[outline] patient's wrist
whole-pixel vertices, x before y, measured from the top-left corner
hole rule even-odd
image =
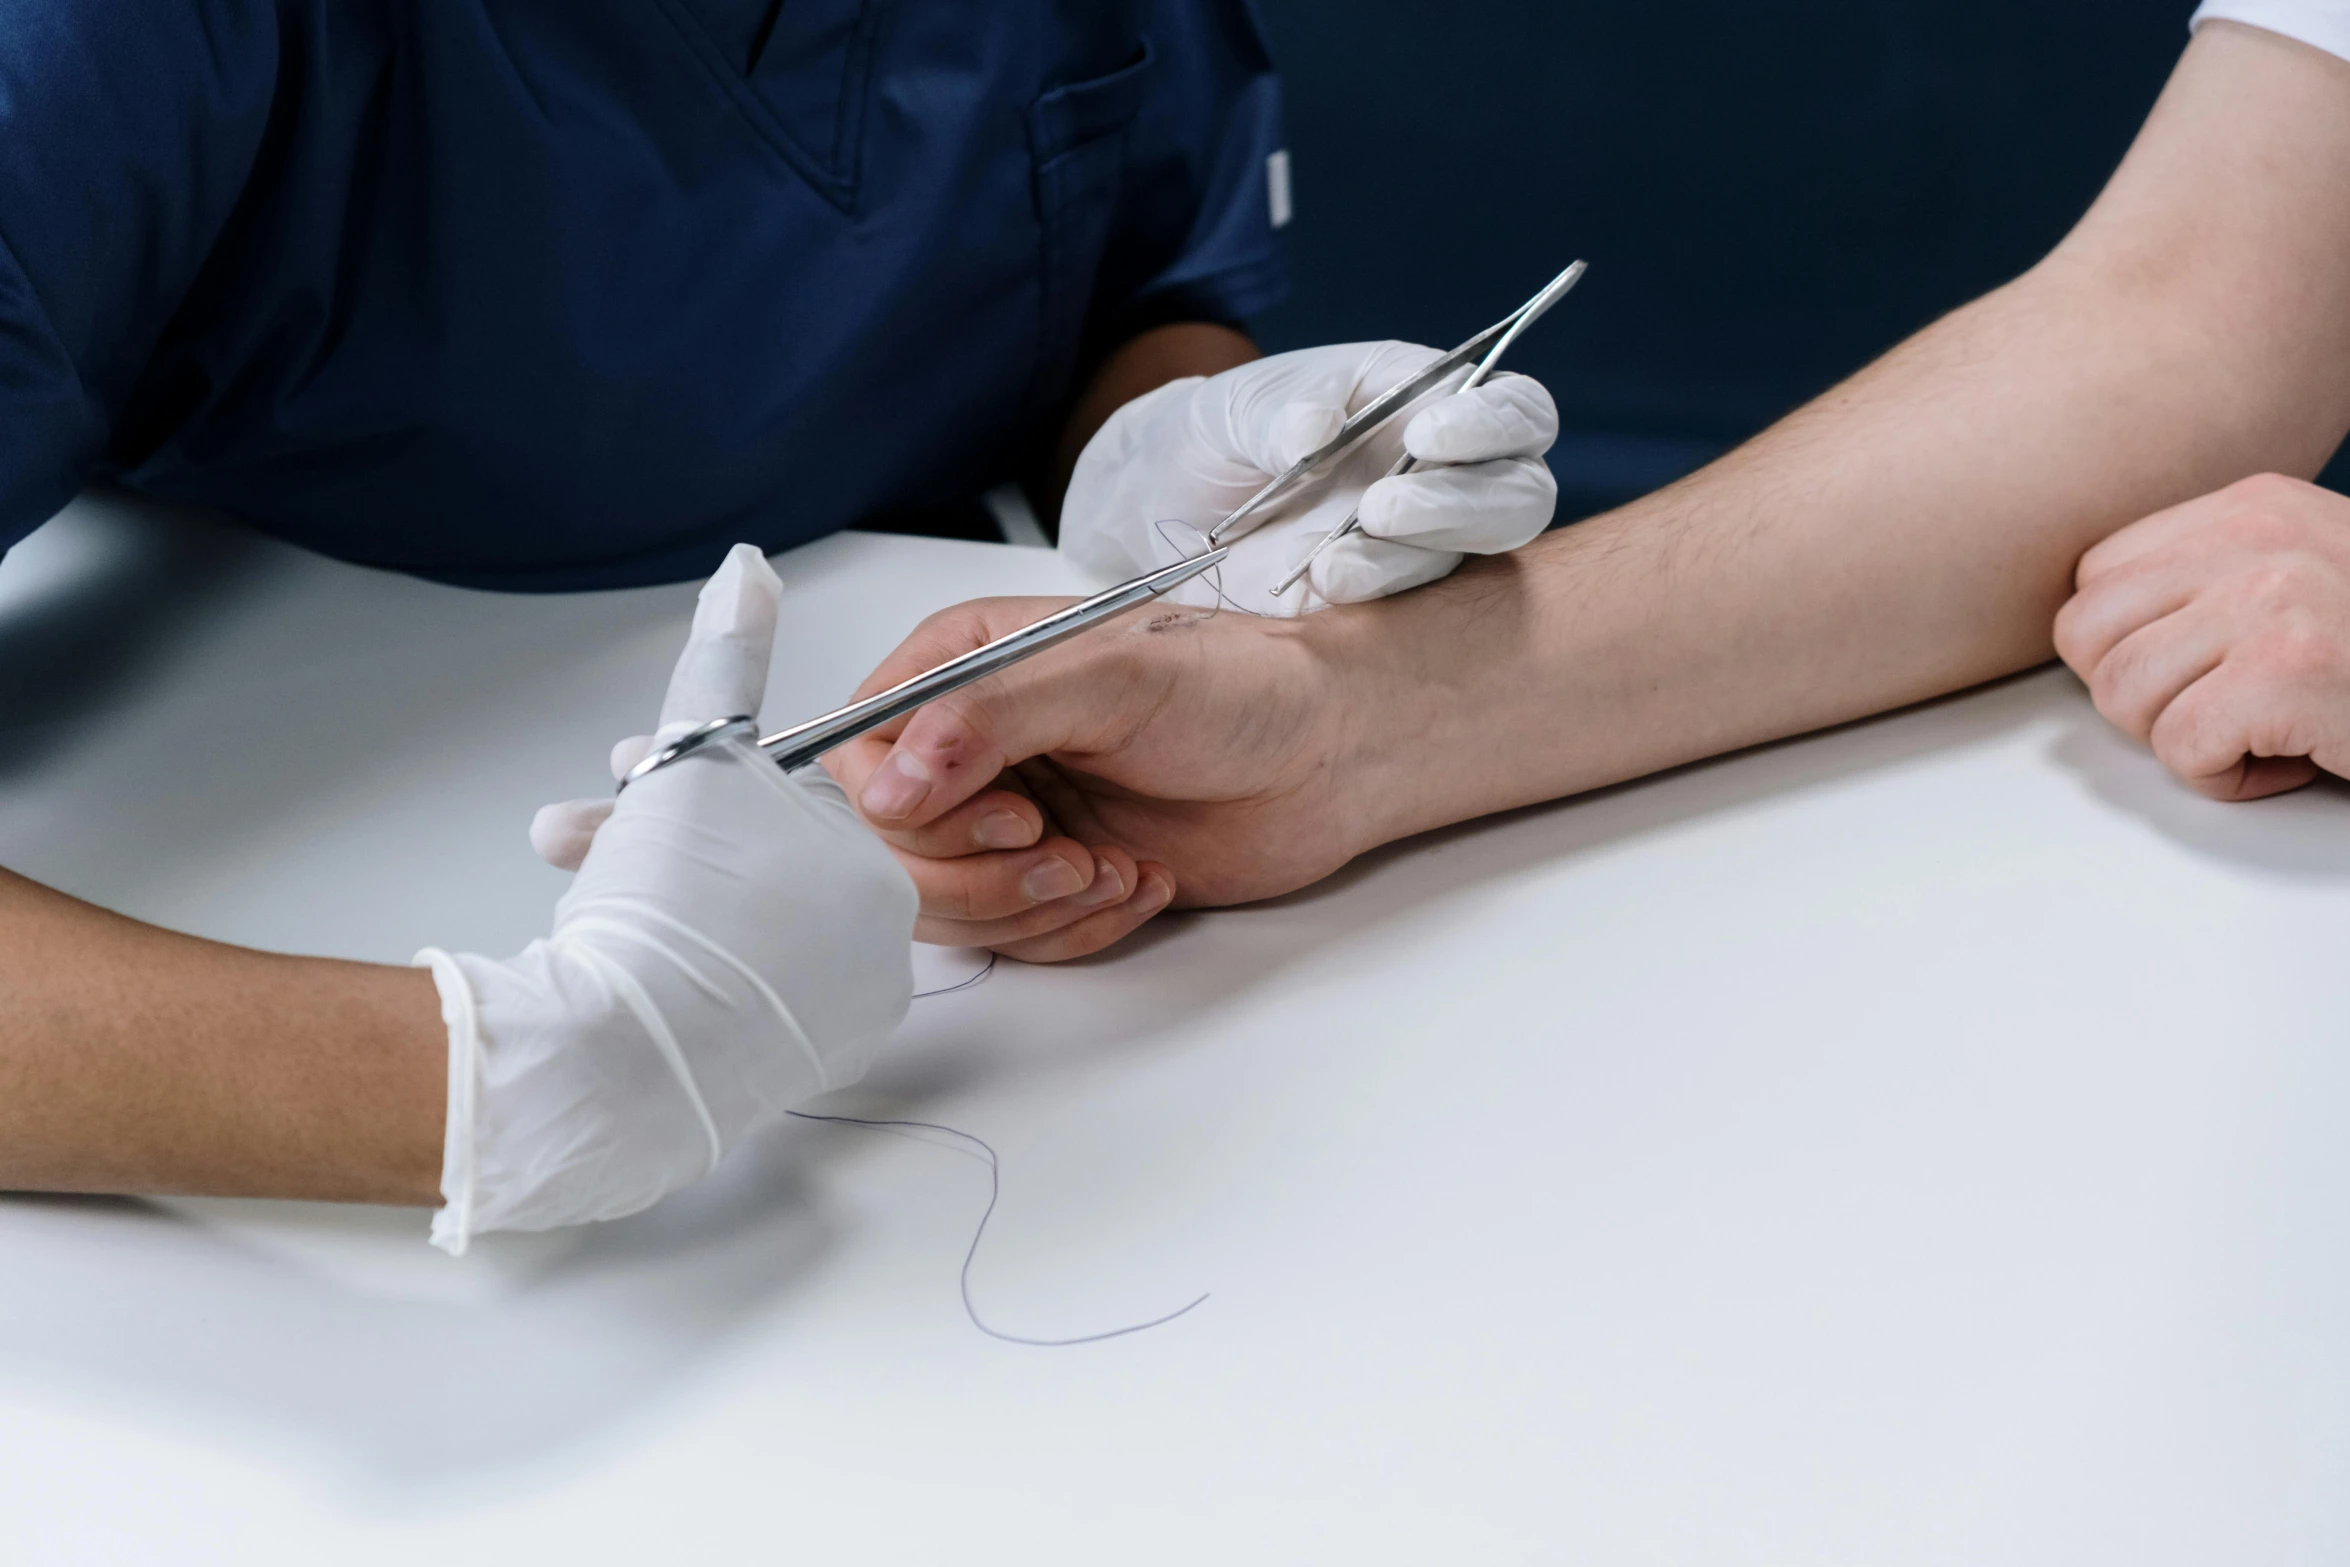
[[[1334,781],[1352,854],[1481,814],[1473,771],[1463,760],[1482,754],[1471,738],[1478,728],[1472,682],[1465,678],[1476,656],[1452,623],[1461,611],[1440,585],[1386,600],[1334,609],[1307,618],[1306,628],[1333,672],[1336,776]]]
[[[1320,653],[1333,670],[1348,804],[1359,853],[1383,843],[1627,777],[1604,744],[1590,745],[1575,737],[1577,697],[1560,683],[1556,627],[1562,616],[1547,540],[1508,555],[1470,561],[1450,578],[1391,598],[1307,616]],[[1622,661],[1603,641],[1594,641],[1588,657],[1610,668]]]

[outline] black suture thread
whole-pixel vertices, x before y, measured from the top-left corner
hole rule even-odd
[[[794,1118],[874,1129],[923,1129],[962,1139],[983,1152],[990,1168],[990,1196],[965,1255],[960,1272],[961,1299],[968,1318],[978,1330],[1000,1341],[1031,1347],[1069,1347],[1106,1341],[1162,1326],[1188,1314],[1211,1297],[1205,1293],[1183,1307],[1148,1321],[1094,1334],[1054,1339],[1029,1337],[1007,1333],[992,1326],[980,1315],[972,1298],[971,1275],[976,1255],[1000,1198],[1000,1158],[993,1146],[974,1134],[937,1123],[906,1119],[873,1119],[792,1111]]]
[[[942,996],[973,988],[988,979],[995,970],[1000,955],[990,950],[986,963],[981,970],[960,982],[933,990],[914,993],[911,999],[918,1000]]]
[[[1184,559],[1195,559],[1215,548],[1205,533],[1181,519],[1167,519],[1153,524],[1154,532]],[[1201,580],[1206,582],[1214,596],[1217,608],[1230,608],[1234,613],[1250,614],[1225,594],[1221,579],[1221,565],[1202,573]],[[1200,548],[1195,552],[1168,534],[1169,528],[1180,528],[1198,540]]]

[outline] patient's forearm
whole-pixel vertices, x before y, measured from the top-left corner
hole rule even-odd
[[[2350,66],[2267,35],[2212,27],[2194,47],[2130,161],[2075,237],[2026,278],[1945,320],[1743,449],[1669,490],[1357,618],[1344,665],[1417,695],[1407,704],[1382,696],[1395,722],[1451,738],[1447,779],[1412,779],[1377,792],[1400,812],[1374,838],[1589,788],[1719,752],[1880,711],[2036,664],[2051,656],[2050,627],[2085,548],[2135,519],[2260,471],[2314,474],[2350,423]],[[1385,665],[1412,647],[1454,650],[1429,674]]]
[[[429,1205],[437,1202],[445,1097],[446,1043],[435,986],[426,971],[270,955],[173,934],[115,915],[0,871],[0,1190],[284,1196]]]

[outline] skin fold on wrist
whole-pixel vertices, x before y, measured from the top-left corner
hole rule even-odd
[[[1360,605],[1334,607],[1290,623],[1329,673],[1328,722],[1340,809],[1351,855],[1504,808],[1540,784],[1513,785],[1510,746],[1489,739],[1539,715],[1523,712],[1530,622],[1536,607],[1520,563],[1505,557],[1468,562],[1451,577],[1409,593]]]

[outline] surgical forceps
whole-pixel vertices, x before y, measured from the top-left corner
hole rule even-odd
[[[930,702],[1080,634],[1218,566],[1230,555],[1222,537],[1239,521],[1297,488],[1323,465],[1351,451],[1396,418],[1408,406],[1472,361],[1476,365],[1461,391],[1481,384],[1520,335],[1579,283],[1587,265],[1579,260],[1520,308],[1369,403],[1323,445],[1299,459],[1206,532],[1207,552],[1143,575],[1066,608],[875,695],[755,741],[758,748],[787,772],[806,768],[824,754]],[[740,715],[710,720],[660,748],[631,768],[619,783],[621,789],[728,736],[756,737],[755,717]],[[1332,543],[1359,528],[1359,515],[1350,513],[1273,592],[1286,591]],[[1414,463],[1408,455],[1390,470],[1390,476],[1408,472]]]
[[[1579,283],[1588,265],[1578,260],[1524,305],[1372,403],[1343,427],[1331,443],[1302,459],[1284,478],[1345,452],[1396,416],[1405,406],[1474,359],[1478,363],[1457,391],[1464,392],[1484,384],[1516,340]],[[1300,580],[1332,545],[1360,529],[1359,504],[1341,523],[1320,539],[1290,572],[1269,591],[1279,597]],[[1262,500],[1262,494],[1208,533],[1210,543],[1220,542],[1222,532]],[[1407,452],[1381,477],[1392,478],[1411,472],[1418,463]]]

